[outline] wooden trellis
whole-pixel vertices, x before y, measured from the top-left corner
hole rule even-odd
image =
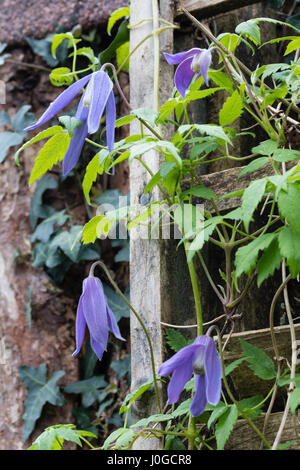
[[[181,285],[185,285],[186,304],[193,301],[191,292],[186,284],[190,281],[186,281],[183,263],[172,260],[175,255],[175,244],[170,240],[147,240],[132,236],[130,243],[130,272],[131,302],[147,324],[155,353],[155,363],[157,368],[164,359],[163,333],[159,323],[188,324],[194,323],[193,312],[183,305]],[[153,109],[153,91],[155,87],[155,79],[153,75],[155,42],[152,36],[139,47],[132,57],[130,65],[130,95],[131,103],[134,108],[148,107]],[[171,22],[182,20],[181,5],[199,18],[207,18],[256,3],[256,0],[184,0],[180,3],[169,0],[161,0],[159,6],[159,17]],[[133,317],[131,323],[132,387],[133,391],[152,376],[149,352],[142,329]],[[158,26],[148,19],[153,17],[152,0],[144,0],[142,6],[140,0],[131,0],[131,25],[139,25],[132,28],[130,38],[131,50]],[[242,189],[249,184],[250,175],[237,180],[237,176],[243,168],[237,167],[202,176],[204,185],[212,188],[219,197],[226,192]],[[131,205],[138,205],[149,178],[148,174],[138,162],[133,162],[131,169],[131,181],[130,185]],[[160,70],[160,102],[162,103],[168,99],[173,88],[173,69],[161,59]],[[155,407],[153,396],[149,395],[133,408],[133,421],[152,414]],[[172,53],[174,46],[173,29],[168,29],[159,35],[160,51]],[[161,162],[159,154],[152,151],[145,156],[147,164],[155,174],[158,170]],[[135,449],[160,449],[160,442],[156,439],[135,442]],[[220,210],[236,207],[239,199],[230,198],[223,201]],[[258,176],[262,177],[268,174],[269,168],[251,176],[251,179]],[[139,133],[139,129],[133,120],[131,127],[131,134]],[[266,344],[270,339],[269,331],[258,333],[264,336]],[[229,445],[233,449],[237,442],[232,438]],[[152,195],[154,201],[160,196],[157,192]],[[289,334],[284,335],[289,346]],[[257,333],[247,332],[253,336]],[[167,139],[169,135],[163,135]]]

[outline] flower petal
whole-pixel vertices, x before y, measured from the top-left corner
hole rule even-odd
[[[115,130],[116,112],[115,100],[113,91],[111,91],[108,97],[106,107],[106,129],[107,145],[110,152],[113,152],[115,134]]]
[[[196,391],[190,408],[191,414],[195,417],[201,415],[204,410],[206,406],[207,402],[205,390],[205,376],[204,374],[200,375],[199,374],[195,374],[195,381]]]
[[[184,98],[185,96],[186,91],[190,85],[195,75],[195,72],[191,69],[191,65],[193,60],[193,57],[189,57],[182,62],[180,64],[177,68],[174,78],[175,85],[180,95]]]
[[[109,307],[107,307],[107,318],[109,330],[113,333],[116,338],[120,340],[125,341],[125,340],[121,335],[119,328],[114,315],[112,311],[111,311]]]
[[[219,356],[213,339],[209,337],[209,341],[206,352],[205,363],[206,389],[206,396],[209,403],[213,405],[217,405],[220,399],[221,393],[221,386],[222,372],[221,361]]]
[[[168,386],[168,403],[171,404],[177,402],[184,387],[186,383],[193,375],[193,371],[192,364],[188,362],[184,362],[181,366],[176,368],[173,373],[172,377]]]
[[[195,48],[190,49],[190,50],[174,54],[163,53],[166,60],[169,64],[174,65],[178,64],[187,58],[192,56],[198,53],[203,51],[205,49]]]
[[[106,310],[107,306],[106,300],[100,279],[90,276],[84,280],[83,285],[82,305],[84,314],[90,333],[91,339],[92,337],[95,343],[99,343],[105,350],[108,339],[108,326]]]
[[[166,361],[159,367],[158,374],[160,376],[167,376],[171,374],[177,367],[182,367],[180,366],[184,363],[191,361],[190,362],[192,366],[192,359],[195,352],[199,346],[198,345],[193,343],[192,345],[187,346],[183,348]]]
[[[103,345],[99,343],[98,343],[91,335],[90,340],[91,347],[97,356],[100,361],[101,361],[103,354],[106,349],[106,347],[103,347]]]
[[[205,82],[208,87],[208,71],[212,58],[211,54],[211,50],[204,50],[204,51],[201,56],[200,70],[200,74],[202,75]]]
[[[89,74],[71,85],[65,90],[54,100],[43,114],[35,124],[26,128],[27,131],[31,130],[46,123],[52,118],[60,111],[75,97],[91,78],[92,74]]]
[[[111,80],[106,72],[100,70],[100,71],[94,73],[91,79],[92,81],[90,84],[92,88],[91,91],[91,99],[89,112],[88,117],[88,132],[91,134],[95,133],[98,129],[100,125],[100,120],[104,111],[108,98],[113,88],[113,84]]]
[[[77,309],[76,322],[76,349],[73,353],[72,355],[74,356],[78,354],[81,348],[85,333],[86,323],[82,307],[82,297],[80,297]]]

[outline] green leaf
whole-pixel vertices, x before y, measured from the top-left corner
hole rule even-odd
[[[205,134],[209,136],[215,137],[216,139],[220,139],[230,144],[231,142],[230,138],[227,135],[224,131],[222,127],[216,125],[206,124],[193,124],[191,125],[183,125],[178,128],[178,134],[182,134],[191,130],[191,128],[194,128],[199,131],[200,134]]]
[[[129,58],[130,48],[129,41],[126,42],[116,49],[116,59],[118,67],[119,68],[121,67],[125,72],[129,73]]]
[[[64,116],[60,116],[58,119],[60,123],[61,122],[64,125],[68,132],[70,136],[72,138],[75,128],[80,127],[82,126],[82,122],[80,120],[73,116],[69,116],[68,115]]]
[[[54,67],[58,64],[58,60],[54,59],[51,53],[51,47],[53,35],[52,33],[45,38],[43,39],[38,39],[26,37],[25,38],[27,42],[35,54],[36,54],[43,58],[50,67]]]
[[[99,57],[100,63],[102,66],[105,62],[106,63],[110,62],[117,49],[123,44],[129,41],[129,37],[128,20],[126,20],[121,23],[119,27],[116,35],[114,39],[106,49],[100,53]]]
[[[19,145],[23,142],[24,136],[23,134],[20,134],[16,132],[6,131],[0,133],[0,163],[2,163],[6,157],[7,155],[8,150],[12,147]]]
[[[251,223],[253,213],[257,207],[264,195],[267,180],[264,178],[258,180],[252,181],[248,187],[245,190],[242,196],[242,216],[245,227],[248,232],[250,221]]]
[[[153,379],[149,379],[146,383],[142,384],[138,389],[133,392],[128,394],[123,402],[119,412],[121,414],[125,412],[126,411],[128,411],[134,402],[135,401],[152,387],[153,381]]]
[[[31,241],[41,240],[43,243],[47,243],[54,231],[54,225],[62,226],[71,217],[67,214],[65,214],[65,210],[61,210],[63,211],[56,212],[52,215],[41,222],[37,227],[32,236]]]
[[[94,376],[88,379],[74,382],[69,384],[64,388],[64,392],[71,394],[82,394],[82,406],[87,407],[91,406],[98,398],[100,393],[99,389],[103,389],[109,384],[104,380],[104,376],[100,375],[101,376]]]
[[[287,187],[287,191],[281,190],[278,196],[278,206],[279,212],[282,218],[285,218],[287,222],[296,233],[300,236],[300,219],[299,215],[300,203],[300,189],[297,183],[288,183]]]
[[[274,238],[269,246],[263,253],[257,264],[258,275],[257,278],[257,283],[259,288],[263,281],[273,274],[275,270],[280,268],[282,260],[281,254],[279,250],[278,239]]]
[[[177,352],[184,347],[188,345],[188,343],[184,336],[178,331],[174,329],[170,328],[166,331],[166,339],[167,343],[174,352]]]
[[[278,238],[280,252],[283,257],[286,258],[288,267],[292,278],[296,278],[300,270],[300,238],[298,234],[290,227],[284,227],[280,232]]]
[[[125,358],[113,361],[112,363],[111,361],[110,367],[116,372],[118,380],[119,380],[125,375],[129,373],[130,373],[130,363],[131,357],[129,353]]]
[[[210,78],[220,87],[225,89],[228,93],[232,94],[234,91],[234,86],[232,80],[228,77],[229,76],[225,73],[221,71],[211,70],[208,73],[209,78]]]
[[[300,405],[300,388],[298,387],[299,388],[295,388],[292,393],[290,399],[290,407],[292,415],[294,415],[296,412],[297,407]]]
[[[103,173],[103,165],[100,165],[99,160],[104,160],[102,159],[106,158],[109,154],[108,150],[103,149],[98,153],[97,153],[89,163],[86,168],[86,170],[82,185],[84,194],[87,202],[90,204],[90,198],[89,194],[92,186],[93,184],[96,180],[98,175],[104,174]]]
[[[245,358],[243,357],[234,361],[228,365],[225,369],[225,374],[226,376],[232,373],[241,363],[245,361]]]
[[[122,18],[128,16],[130,16],[130,9],[127,7],[123,7],[118,9],[113,12],[112,13],[109,18],[107,28],[107,32],[110,36],[111,35],[111,31],[116,22]]]
[[[60,33],[54,35],[52,40],[51,51],[52,55],[56,60],[56,50],[61,43],[66,39],[68,40],[68,47],[70,47],[72,43],[73,37],[71,33]]]
[[[84,227],[82,232],[82,236],[81,236],[83,244],[94,243],[97,237],[97,227],[103,218],[102,214],[101,216],[96,216],[91,219]]]
[[[255,20],[249,20],[241,23],[235,28],[235,32],[240,35],[244,35],[249,38],[257,45],[261,44],[260,27],[256,24]]]
[[[274,160],[278,161],[279,162],[286,162],[295,160],[300,158],[300,152],[296,150],[284,149],[278,149],[274,151],[273,156]]]
[[[153,127],[155,127],[157,118],[158,118],[158,113],[153,111],[152,109],[146,108],[139,108],[131,111],[131,114],[135,116],[137,118],[141,120],[143,120],[150,124]]]
[[[260,157],[262,158],[257,158],[249,163],[240,173],[238,176],[238,178],[240,178],[245,175],[256,171],[261,168],[269,162],[269,158],[267,157]]]
[[[210,200],[211,199],[218,199],[216,193],[215,195],[214,191],[209,188],[204,187],[206,186],[202,186],[198,185],[200,186],[195,186],[183,192],[181,195],[183,197],[190,194],[197,197]]]
[[[22,366],[19,367],[19,374],[20,378],[25,385],[27,390],[27,393],[25,403],[25,412],[23,416],[24,423],[23,432],[23,440],[26,441],[34,429],[36,421],[41,415],[42,409],[47,401],[53,405],[60,406],[64,405],[64,398],[60,392],[56,382],[66,373],[63,371],[55,371],[52,376],[48,381],[46,377],[47,373],[47,366],[45,362],[38,367]]]
[[[66,132],[59,132],[52,136],[45,144],[40,151],[35,161],[33,169],[30,176],[29,183],[30,185],[49,170],[56,164],[63,159],[67,151],[70,141],[70,135]]]
[[[257,259],[259,251],[263,251],[269,246],[273,239],[276,235],[273,233],[268,233],[260,236],[256,239],[252,241],[245,246],[238,248],[235,256],[236,276],[238,278],[244,273],[250,275],[255,268],[257,264]]]
[[[65,425],[57,425],[46,428],[44,432],[38,437],[28,449],[29,450],[61,450],[65,440],[76,443],[77,445],[82,446],[80,438],[84,436],[97,437],[96,435],[90,432],[83,430],[78,430],[74,429],[76,425],[70,424]]]
[[[243,105],[240,94],[236,89],[233,94],[229,97],[227,99],[223,105],[219,113],[219,121],[221,126],[229,125],[230,124],[240,117],[243,111]]]
[[[264,380],[273,380],[276,376],[276,369],[273,360],[262,350],[240,338],[240,341],[244,356],[249,365],[250,369],[254,372],[255,375]]]
[[[231,433],[238,418],[238,411],[236,405],[230,405],[225,413],[222,414],[217,422],[215,436],[216,434],[217,448],[219,450],[223,450],[228,439]]]
[[[55,179],[51,175],[47,174],[38,182],[34,193],[31,199],[30,208],[29,221],[30,219],[31,228],[34,230],[36,226],[39,219],[43,219],[47,218],[52,215],[56,211],[53,207],[43,204],[43,196],[46,190],[51,189],[55,189],[58,185]]]
[[[15,157],[15,162],[18,166],[19,164],[19,155],[24,149],[33,144],[45,138],[50,137],[54,135],[63,131],[63,128],[60,126],[53,126],[39,133],[31,139],[22,145],[22,147],[16,152]]]
[[[52,85],[60,87],[65,85],[68,86],[72,84],[74,79],[74,76],[71,71],[70,68],[66,67],[58,67],[60,68],[53,69],[50,74],[49,77],[52,84]]]
[[[260,143],[259,145],[253,148],[252,149],[252,153],[256,153],[269,156],[273,154],[273,152],[277,150],[278,146],[276,142],[270,139]]]
[[[104,292],[107,299],[108,304],[114,315],[117,322],[122,318],[129,318],[130,314],[130,308],[117,292],[109,286],[107,284],[103,284]],[[124,294],[128,301],[130,301],[129,291],[129,287],[125,290]]]
[[[212,424],[220,418],[228,409],[227,405],[225,405],[221,400],[215,407],[211,414],[207,423],[208,430],[210,428]]]

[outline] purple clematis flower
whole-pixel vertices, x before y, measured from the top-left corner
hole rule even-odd
[[[106,109],[106,131],[108,150],[112,152],[114,144],[114,140],[116,113],[115,102],[113,91],[113,83],[106,72],[100,70],[82,78],[70,86],[65,90],[53,101],[45,112],[35,124],[25,129],[32,130],[46,123],[64,108],[83,88],[87,84],[86,88],[79,103],[75,117],[83,123],[80,127],[76,127],[72,137],[67,151],[63,161],[63,175],[68,174],[78,162],[85,140],[88,134],[93,134],[98,130],[105,107]]]
[[[102,284],[99,278],[89,275],[83,282],[83,291],[78,304],[76,320],[76,349],[73,354],[73,356],[78,354],[81,348],[85,333],[86,324],[90,333],[90,343],[92,348],[101,361],[102,356],[107,347],[109,331],[111,331],[117,339],[125,341],[125,339],[121,336],[119,328],[115,318],[107,303]]]
[[[192,376],[195,372],[195,378],[196,392],[193,398],[190,410],[193,416],[199,416],[204,410],[207,403],[217,405],[220,399],[221,391],[221,383],[222,373],[221,362],[213,339],[208,336],[204,335],[196,338],[194,343],[181,349],[176,354],[161,365],[158,371],[158,376],[167,376],[173,373],[168,388],[168,402],[171,404],[177,402],[186,383]]]
[[[176,71],[174,79],[175,85],[180,95],[184,98],[186,91],[190,85],[195,75],[196,75],[196,79],[201,75],[208,86],[208,71],[211,61],[211,50],[209,49],[193,48],[185,52],[173,54],[164,53],[165,58],[169,64],[174,65],[179,64]]]

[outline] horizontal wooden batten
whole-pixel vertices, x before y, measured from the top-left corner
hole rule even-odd
[[[224,352],[224,358],[225,366],[242,357],[243,357],[242,348],[240,340],[241,339],[262,350],[273,359],[274,357],[274,351],[271,337],[270,328],[241,332],[232,334]],[[274,380],[269,381],[263,380],[256,376],[249,367],[247,361],[244,361],[230,374],[234,387],[240,398],[245,398],[255,394],[261,394],[265,395],[270,389]],[[292,350],[289,325],[274,327],[274,333],[276,342],[280,356],[286,359],[290,364]],[[300,340],[300,324],[294,324],[297,340]],[[222,339],[223,343],[227,340],[228,335],[224,335]],[[285,391],[283,386],[282,391]]]
[[[177,15],[181,15],[181,7],[185,8],[190,12],[197,15],[198,18],[207,18],[236,9],[253,4],[259,3],[259,0],[209,0],[211,1],[203,0],[182,0],[178,2],[176,11]]]

